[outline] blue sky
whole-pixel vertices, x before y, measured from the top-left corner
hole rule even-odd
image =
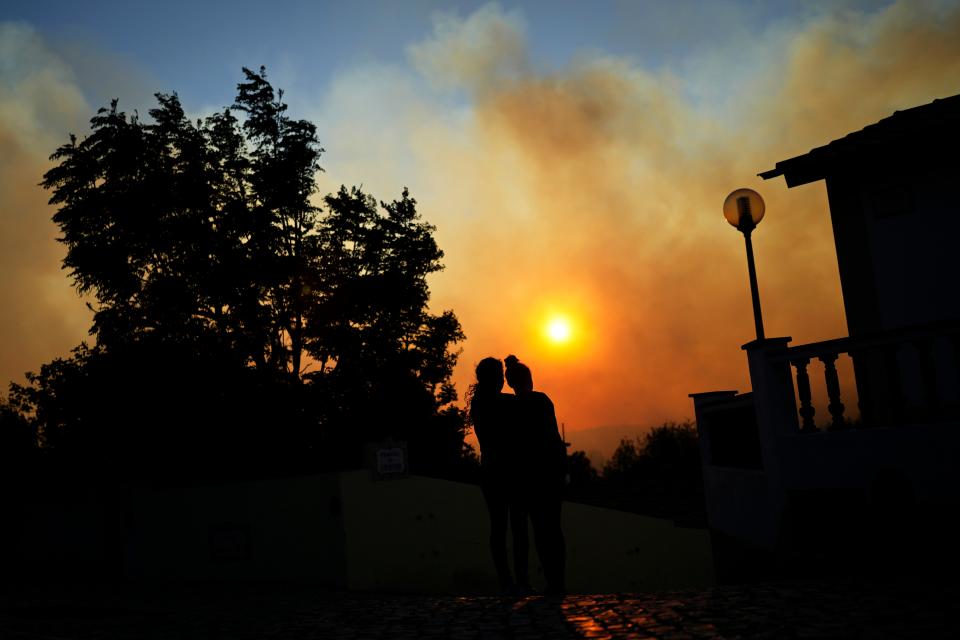
[[[360,65],[392,63],[405,59],[407,46],[430,35],[437,14],[469,15],[487,3],[480,1],[439,2],[431,0],[326,2],[252,2],[248,0],[205,2],[174,0],[166,2],[126,1],[64,2],[7,0],[0,19],[29,23],[73,64],[92,103],[105,101],[104,92],[121,88],[110,84],[109,70],[118,67],[141,77],[144,87],[177,91],[189,108],[228,103],[241,66],[266,65],[273,77],[290,91],[321,91],[338,72]],[[890,2],[866,0],[832,2],[690,1],[632,2],[626,0],[589,2],[561,0],[537,2],[501,2],[502,11],[522,17],[533,64],[544,69],[561,67],[580,54],[597,52],[629,58],[646,68],[669,69],[682,74],[688,61],[721,50],[736,49],[739,42],[749,52],[752,40],[778,25],[796,25],[834,11],[872,11]]]

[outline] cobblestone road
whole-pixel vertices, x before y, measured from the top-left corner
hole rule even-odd
[[[519,599],[488,597],[355,595],[286,586],[215,586],[179,588],[76,589],[8,591],[0,602],[0,636],[3,640],[88,638],[107,639],[262,639],[375,639],[452,638],[456,639],[611,638],[959,638],[960,628],[957,618],[959,587],[924,584],[839,581],[765,584],[646,594],[573,595],[562,598],[531,597]]]

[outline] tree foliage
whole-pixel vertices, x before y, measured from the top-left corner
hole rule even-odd
[[[361,443],[387,435],[409,439],[412,461],[423,470],[447,474],[470,459],[462,412],[453,405],[457,394],[450,381],[463,333],[454,312],[430,313],[427,277],[441,269],[443,256],[407,189],[392,202],[380,202],[359,188],[344,188],[319,200],[315,181],[322,150],[314,123],[289,117],[282,91],[274,91],[262,66],[258,73],[244,68],[234,104],[201,120],[188,119],[177,95],[160,93],[147,121],[120,111],[117,99],[91,119],[91,133],[82,139],[73,136],[50,157],[56,165],[43,177],[67,253],[63,263],[79,292],[91,300],[94,346],[80,345],[71,356],[44,365],[22,385],[13,384],[2,410],[29,425],[45,451],[66,457],[92,456],[132,472],[159,452],[184,469],[268,469],[348,466],[359,462]]]
[[[700,452],[696,426],[690,421],[680,423],[668,422],[653,428],[641,439],[623,439],[602,471],[603,479],[613,491],[652,514],[663,514],[697,521],[703,518],[703,493]]]
[[[290,119],[262,69],[258,74],[244,68],[246,81],[239,84],[235,107],[196,122],[188,120],[176,94],[155,94],[159,105],[149,111],[151,123],[119,111],[117,99],[91,119],[92,134],[59,147],[51,158],[58,164],[44,176],[43,186],[52,191],[51,203],[59,207],[54,216],[67,249],[64,265],[81,293],[91,293],[96,301],[93,330],[98,345],[109,348],[149,337],[176,342],[204,339],[214,340],[243,361],[299,376],[303,352],[303,314],[311,299],[304,285],[317,258],[319,209],[311,204],[321,149],[312,122]],[[247,113],[242,126],[233,110]]]
[[[616,449],[599,474],[594,471],[590,462],[582,452],[575,452],[569,459],[571,470],[570,494],[573,500],[650,515],[673,518],[686,523],[701,526],[705,524],[701,465],[698,437],[695,425],[688,421],[683,423],[668,422],[650,429],[643,437],[622,439]],[[575,479],[573,472],[574,468],[579,470]]]
[[[579,450],[568,454],[567,459],[567,467],[569,483],[569,489],[574,495],[592,487],[598,478],[598,473],[585,451]]]
[[[650,429],[643,438],[623,439],[602,470],[603,477],[608,480],[630,485],[656,485],[666,491],[679,491],[699,482],[700,459],[698,437],[695,425],[691,422],[675,423],[669,422]]]

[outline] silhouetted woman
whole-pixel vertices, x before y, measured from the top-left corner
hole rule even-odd
[[[515,431],[516,397],[502,392],[504,381],[503,365],[499,359],[489,357],[480,361],[476,368],[476,383],[472,385],[468,393],[469,412],[481,449],[481,485],[490,519],[490,549],[501,587],[506,592],[529,591],[527,517],[514,488],[516,484],[516,448],[512,441]],[[510,572],[507,559],[506,540],[508,521],[512,533],[515,579]]]
[[[561,594],[565,592],[565,542],[561,526],[561,504],[566,472],[566,448],[558,429],[554,406],[547,395],[533,390],[532,374],[529,368],[512,355],[506,358],[506,380],[516,394],[517,444],[522,461],[517,488],[524,497],[534,532],[535,542],[547,582],[547,594]]]

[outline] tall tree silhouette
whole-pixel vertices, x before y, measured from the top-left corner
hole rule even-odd
[[[247,115],[243,128],[252,146],[249,178],[252,227],[251,251],[255,263],[264,270],[259,296],[262,306],[260,319],[267,324],[264,356],[274,367],[289,371],[294,378],[300,376],[305,345],[305,316],[315,299],[317,280],[314,273],[319,245],[315,231],[320,210],[309,202],[316,189],[314,180],[321,152],[315,126],[306,120],[293,120],[286,116],[287,105],[282,102],[283,91],[274,92],[262,66],[258,74],[243,68],[247,80],[239,85],[235,107]]]
[[[79,141],[74,135],[50,157],[56,164],[43,178],[67,252],[63,263],[80,293],[91,297],[94,345],[44,366],[23,385],[13,385],[4,409],[26,419],[47,450],[130,460],[160,449],[177,460],[192,455],[200,466],[230,450],[237,465],[256,468],[255,459],[273,456],[272,467],[316,467],[320,459],[341,466],[359,461],[359,443],[386,435],[408,438],[427,470],[453,469],[470,455],[463,442],[465,427],[450,380],[457,355],[452,347],[464,337],[454,312],[430,313],[427,277],[443,267],[432,226],[421,220],[406,189],[398,200],[380,203],[359,189],[343,187],[317,205],[315,180],[322,151],[314,123],[289,117],[282,91],[274,91],[262,66],[258,72],[244,68],[234,104],[196,122],[188,119],[176,93],[160,93],[147,121],[119,110],[117,99],[91,119],[91,134]]]
[[[320,210],[310,204],[321,151],[313,123],[287,118],[281,92],[275,95],[262,67],[258,74],[244,68],[246,81],[239,85],[235,108],[248,115],[241,128],[230,108],[195,124],[187,119],[176,94],[156,94],[159,105],[148,112],[153,122],[147,125],[119,111],[116,100],[91,120],[93,133],[79,143],[74,137],[52,156],[60,164],[45,175],[43,185],[54,192],[50,202],[60,206],[54,217],[68,251],[64,263],[82,293],[94,293],[97,302],[93,329],[99,345],[107,347],[146,336],[181,341],[210,333],[245,360],[300,377],[310,260],[318,248],[313,231]]]
[[[342,189],[324,199],[328,213],[322,222],[318,274],[324,298],[310,310],[309,351],[321,367],[311,378],[320,382],[331,398],[339,399],[342,404],[327,403],[331,422],[352,419],[362,425],[361,433],[402,437],[412,441],[412,451],[420,453],[419,467],[429,469],[462,456],[465,418],[451,403],[457,398],[450,380],[457,357],[448,347],[464,338],[459,322],[450,310],[434,316],[427,309],[429,294],[426,276],[441,269],[442,254],[433,237],[434,227],[420,220],[415,201],[405,189],[398,201],[380,203],[359,189]]]
[[[617,507],[654,515],[667,515],[687,521],[700,522],[705,517],[698,436],[695,425],[688,421],[679,423],[670,422],[654,427],[642,438],[622,439],[611,458],[604,466],[598,492],[607,503]]]

